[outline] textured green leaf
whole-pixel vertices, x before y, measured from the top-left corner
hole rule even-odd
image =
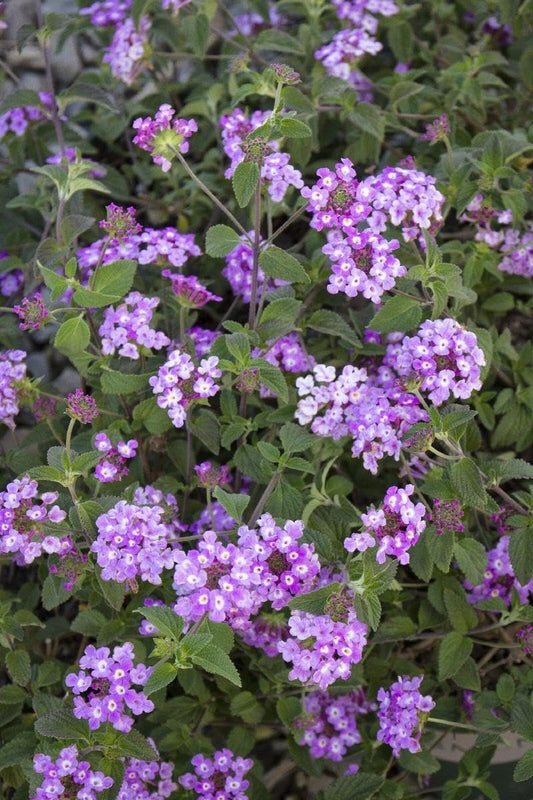
[[[291,283],[309,283],[309,279],[306,272],[299,262],[294,256],[278,247],[272,245],[262,251],[259,257],[259,264],[264,273],[268,276],[274,278],[282,279]]]
[[[34,726],[36,731],[41,735],[46,737],[58,739],[75,740],[87,739],[89,736],[89,731],[88,724],[85,720],[77,719],[70,710],[61,708],[43,716],[37,719]]]
[[[365,591],[363,595],[356,594],[354,598],[354,606],[359,620],[370,626],[375,632],[378,628],[381,620],[382,610],[381,602],[377,594],[371,591]]]
[[[260,178],[260,172],[258,163],[250,161],[246,162],[242,161],[236,168],[232,178],[232,183],[233,189],[238,205],[242,208],[246,207],[254,194]]]
[[[268,390],[272,392],[281,403],[287,403],[289,399],[288,386],[282,371],[276,366],[263,360],[259,367],[260,380]],[[257,363],[261,360],[257,359]]]
[[[63,588],[64,580],[59,576],[50,574],[45,579],[43,584],[42,601],[43,605],[46,610],[51,610],[57,607],[66,601],[71,595],[71,593]]]
[[[408,331],[418,326],[422,318],[422,313],[421,304],[415,300],[401,296],[395,296],[388,300],[372,319],[368,326],[370,329],[379,331],[383,333],[388,333],[396,331]]]
[[[373,774],[358,773],[354,775],[343,776],[334,781],[324,792],[324,800],[368,800],[373,797],[383,784],[383,778]]]
[[[91,290],[80,288],[75,291],[74,300],[80,305],[87,307],[101,307],[116,303],[121,300],[132,287],[138,263],[132,260],[118,260],[99,267],[93,278]]]
[[[54,342],[55,346],[58,350],[66,355],[75,355],[83,352],[88,346],[90,339],[90,328],[82,317],[79,316],[65,321],[57,331]]]
[[[464,503],[474,508],[481,510],[486,509],[490,499],[484,487],[480,472],[474,461],[469,458],[462,458],[451,466],[450,471],[450,479],[459,496]]]
[[[467,638],[454,631],[448,634],[442,641],[439,646],[438,665],[438,672],[439,680],[443,680],[454,676],[470,655],[473,647],[473,642]]]
[[[219,675],[239,687],[241,686],[241,680],[238,672],[228,655],[221,649],[210,643],[198,653],[192,656],[192,662],[211,673]]]
[[[220,224],[209,228],[206,235],[206,251],[208,255],[215,257],[221,257],[226,255],[243,242],[240,237],[233,229],[228,226]]]
[[[280,337],[293,330],[298,315],[301,307],[301,302],[292,298],[278,298],[270,303],[264,310],[261,316],[257,329],[257,331],[262,338],[266,340]]]
[[[461,667],[456,672],[453,677],[454,682],[463,689],[467,689],[473,691],[479,691],[481,688],[481,683],[478,668],[473,658],[468,657]]]
[[[511,709],[511,729],[530,741],[533,741],[533,707],[527,697],[523,695],[516,696]]]
[[[71,624],[71,630],[89,636],[98,636],[103,626],[106,622],[106,619],[104,615],[98,611],[93,609],[88,609],[80,612]]]
[[[325,613],[326,605],[332,594],[339,591],[342,584],[335,582],[309,593],[297,596],[291,599],[288,604],[290,608],[299,610],[316,615],[321,615]]]
[[[6,654],[5,661],[9,674],[14,682],[22,686],[27,685],[31,679],[31,664],[29,654],[24,650],[16,650]]]
[[[156,760],[157,754],[154,748],[142,734],[134,728],[128,733],[121,733],[116,737],[115,746],[120,755],[150,762]]]
[[[252,693],[248,691],[244,691],[239,693],[231,699],[230,710],[232,715],[237,716],[249,723],[257,723],[263,718],[264,714],[263,708],[258,702]]]
[[[482,582],[487,562],[487,555],[485,549],[481,543],[471,538],[465,538],[455,542],[454,549],[454,555],[460,568],[463,572],[468,581],[474,585],[478,585]]]
[[[197,437],[213,454],[218,455],[220,448],[220,432],[217,418],[212,411],[205,409],[201,409],[190,422],[190,430],[193,436]]]
[[[533,577],[533,528],[527,527],[513,531],[510,538],[509,545],[509,554],[512,566],[518,581],[523,585],[527,584]]]
[[[240,523],[242,519],[244,512],[248,506],[251,498],[247,495],[241,494],[232,494],[227,492],[220,487],[216,487],[213,493],[215,497],[233,519]]]
[[[313,313],[307,322],[307,326],[312,329],[321,332],[337,336],[354,346],[357,346],[361,344],[360,340],[355,332],[342,316],[333,311],[325,309],[321,309]]]
[[[15,736],[0,748],[0,771],[10,766],[18,766],[25,758],[30,758],[34,755],[36,746],[36,738],[32,732],[23,732]]]
[[[103,392],[110,394],[126,394],[139,392],[149,386],[148,381],[151,373],[139,374],[130,374],[109,369],[101,372],[101,384]]]
[[[98,574],[98,584],[100,588],[100,591],[106,602],[112,609],[119,611],[122,607],[126,592],[126,586],[113,580],[104,580]]]
[[[165,606],[149,606],[134,610],[139,613],[153,625],[156,627],[160,635],[172,638],[176,643],[180,639],[183,629],[183,620],[171,609]]]
[[[158,665],[157,665],[143,688],[143,692],[148,696],[170,684],[175,678],[178,672],[178,668],[171,664],[167,663],[163,663]]]
[[[283,136],[287,138],[308,138],[312,136],[312,131],[310,127],[301,120],[290,118],[282,118],[280,122],[280,129]]]
[[[513,774],[513,781],[520,782],[533,778],[533,749],[530,749],[520,758],[515,767]]]
[[[284,424],[280,430],[279,434],[283,447],[285,453],[293,453],[305,451],[318,441],[315,436],[304,428],[294,423],[289,422]]]
[[[460,633],[465,633],[476,626],[477,620],[477,615],[470,604],[468,602],[464,593],[460,594],[450,589],[445,588],[443,594],[444,603],[448,613],[448,617],[453,628]]]
[[[278,716],[285,726],[290,730],[294,722],[302,713],[302,704],[296,697],[292,697],[281,697],[276,704],[276,709]]]

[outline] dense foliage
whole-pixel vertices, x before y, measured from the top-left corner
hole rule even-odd
[[[514,769],[516,785],[533,778],[533,494],[533,377],[532,306],[533,12],[531,1],[268,0],[102,0],[54,14],[36,0],[35,17],[21,21],[14,3],[1,4],[3,99],[0,109],[1,275],[0,421],[2,432],[0,511],[0,776],[5,800],[107,800],[317,798],[323,800],[499,797],[493,755],[512,733],[523,752]],[[444,768],[436,755],[457,731],[471,735],[460,762]],[[40,92],[19,67],[30,51],[42,71]],[[77,54],[77,75],[67,81],[57,65],[65,51]]]

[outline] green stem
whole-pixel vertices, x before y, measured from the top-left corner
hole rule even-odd
[[[252,270],[252,274],[251,293],[249,309],[248,324],[250,330],[254,330],[256,322],[257,303],[258,285],[259,259],[261,236],[261,184],[259,180],[255,190],[254,219],[253,263]]]
[[[65,446],[69,463],[71,459],[71,442],[72,434],[76,420],[71,418],[68,426],[66,434]]]
[[[258,518],[261,514],[270,496],[274,490],[278,481],[281,476],[281,472],[275,472],[272,476],[248,521],[248,526],[253,526]]]

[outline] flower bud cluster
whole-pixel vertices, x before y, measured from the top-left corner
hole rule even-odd
[[[96,648],[92,645],[87,646],[79,662],[81,669],[80,673],[69,673],[64,682],[74,695],[74,716],[79,719],[87,719],[90,730],[97,730],[106,720],[116,729],[126,733],[130,731],[134,720],[127,714],[128,709],[135,715],[152,712],[154,705],[143,692],[132,687],[136,686],[144,687],[153,669],[141,664],[134,666],[134,656],[133,645],[127,641],[123,645],[115,647],[112,654],[107,647]]]
[[[162,331],[157,331],[150,327],[154,309],[159,305],[159,299],[154,297],[147,297],[135,291],[127,295],[119,306],[106,308],[104,312],[104,319],[99,328],[99,333],[102,338],[102,354],[111,355],[118,351],[118,355],[136,360],[140,357],[139,347],[158,350],[170,344],[170,339]]]
[[[31,297],[24,297],[20,305],[13,306],[13,310],[20,319],[19,327],[21,330],[36,331],[42,327],[49,316],[48,310],[44,304],[40,293],[36,293]]]
[[[173,292],[180,304],[187,308],[200,308],[212,301],[221,301],[222,298],[210,292],[198,279],[195,275],[184,276],[182,273],[174,273],[168,269],[162,270],[162,276],[170,279]]]
[[[152,154],[153,162],[160,166],[163,172],[168,172],[171,167],[171,160],[176,150],[183,154],[187,153],[189,149],[188,139],[199,129],[194,119],[188,120],[179,118],[173,119],[176,112],[169,104],[163,104],[159,108],[154,117],[138,118],[133,122],[133,128],[138,132],[132,141],[142,149]],[[164,152],[159,152],[161,147]]]

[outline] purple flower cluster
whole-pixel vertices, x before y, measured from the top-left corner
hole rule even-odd
[[[236,168],[245,158],[245,153],[242,146],[247,136],[267,120],[271,112],[254,111],[249,119],[240,108],[236,108],[231,114],[223,115],[220,120],[220,125],[222,132],[222,141],[225,152],[231,160],[231,164],[225,173],[226,178],[231,178]],[[266,186],[269,194],[275,202],[281,202],[289,185],[299,189],[303,187],[302,173],[290,164],[290,158],[288,154],[279,152],[279,143],[275,141],[270,141],[267,147],[268,152],[261,160],[260,168],[261,180]]]
[[[240,639],[247,644],[257,649],[263,650],[269,657],[274,658],[279,654],[278,645],[281,641],[285,641],[288,636],[288,629],[285,620],[271,614],[267,615],[263,614],[253,620],[247,629],[239,632]]]
[[[102,338],[102,354],[107,355],[113,355],[117,350],[119,356],[125,357],[137,360],[140,356],[139,347],[158,350],[170,344],[170,340],[162,331],[157,331],[150,327],[154,309],[159,305],[159,299],[147,297],[135,291],[127,295],[119,306],[105,309],[103,322],[99,328],[99,333]]]
[[[412,753],[421,752],[420,740],[424,723],[435,704],[431,696],[424,696],[418,691],[424,676],[410,678],[406,676],[399,676],[397,681],[392,684],[388,690],[380,688],[377,695],[379,706],[377,713],[380,724],[380,728],[377,734],[378,741],[384,742],[392,748],[393,756],[398,759],[401,750],[407,750]]]
[[[445,138],[450,131],[448,116],[446,114],[442,114],[441,116],[425,126],[425,132],[419,137],[423,141],[435,142],[440,141]]]
[[[96,406],[96,402],[93,397],[84,393],[81,388],[67,396],[66,411],[67,415],[83,424],[89,424],[99,415],[99,411]]]
[[[195,120],[173,119],[176,112],[169,104],[163,104],[159,108],[154,117],[138,118],[133,122],[133,128],[138,131],[133,140],[140,148],[152,154],[153,162],[160,166],[163,172],[168,172],[171,167],[171,159],[174,155],[173,150],[177,150],[184,155],[189,149],[188,139],[199,129]],[[165,154],[158,153],[157,149],[161,144],[165,144]],[[172,135],[164,134],[168,131]]]
[[[26,475],[7,484],[5,491],[0,492],[0,553],[4,554],[11,553],[16,554],[15,562],[21,564],[30,564],[43,553],[65,555],[74,549],[71,538],[51,535],[43,529],[43,522],[48,525],[61,523],[66,518],[66,513],[54,504],[58,498],[58,492],[48,492],[40,494],[40,503],[35,502],[39,495],[37,482]]]
[[[421,392],[425,392],[436,407],[446,402],[453,393],[454,398],[468,399],[473,392],[481,388],[480,369],[485,363],[484,353],[479,347],[475,334],[468,331],[452,318],[429,320],[423,322],[415,336],[406,336],[398,343],[392,343],[387,346],[384,362],[409,382],[417,383]]]
[[[14,418],[19,412],[19,384],[26,376],[26,365],[24,361],[27,355],[25,351],[21,350],[8,350],[4,351],[0,351],[0,422],[12,429],[16,428]]]
[[[293,332],[278,339],[267,342],[267,350],[263,353],[260,348],[255,348],[252,352],[252,357],[261,357],[270,363],[289,373],[301,373],[312,369],[316,362],[313,356],[308,355],[303,345],[297,332]],[[271,397],[274,395],[265,387],[261,385],[260,392],[260,397]]]
[[[105,26],[120,24],[125,18],[131,7],[132,0],[99,0],[91,5],[80,9],[79,13],[83,15],[90,15],[92,25],[104,27]]]
[[[115,447],[107,435],[103,431],[95,436],[94,445],[97,450],[104,455],[95,467],[94,476],[99,482],[103,483],[112,482],[126,476],[129,472],[126,465],[128,460],[135,457],[138,444],[136,440],[132,439],[127,442],[119,441]]]
[[[235,296],[240,296],[244,303],[249,303],[251,298],[251,292],[253,268],[253,253],[252,248],[248,243],[244,242],[237,246],[226,255],[226,266],[222,269],[222,274],[228,281]],[[286,285],[286,281],[279,279],[266,278],[260,266],[258,272],[258,292],[260,296],[263,291],[273,289],[278,286]],[[249,235],[253,236],[253,232]]]
[[[123,782],[118,793],[116,800],[162,800],[169,797],[178,788],[176,783],[172,780],[173,765],[168,762],[153,761],[148,762],[132,758],[126,762]]]
[[[190,534],[198,536],[209,530],[215,530],[218,532],[228,531],[234,529],[238,522],[232,517],[228,513],[218,501],[213,500],[210,507],[205,507],[200,513],[195,521],[189,525],[189,530]]]
[[[25,132],[31,122],[46,119],[47,117],[43,109],[31,106],[12,108],[0,116],[0,140],[9,132],[13,132],[16,136],[22,136]],[[39,98],[44,108],[50,109],[52,106],[52,96],[47,92],[39,92]]]
[[[143,693],[132,687],[145,685],[152,671],[143,664],[134,665],[134,656],[133,645],[128,641],[114,648],[112,656],[108,647],[95,648],[92,644],[87,646],[79,662],[81,669],[79,673],[70,673],[64,681],[74,695],[74,716],[79,719],[87,719],[91,730],[97,730],[106,720],[116,729],[126,733],[130,731],[134,721],[127,713],[127,709],[135,715],[152,712],[154,705]]]
[[[0,273],[0,294],[4,297],[10,297],[20,291],[24,285],[25,280],[24,273],[21,269],[16,268],[9,271]],[[8,253],[4,252],[0,252],[0,261],[8,257]]]
[[[43,781],[32,796],[30,800],[65,800],[65,798],[81,800],[97,800],[97,795],[113,785],[113,780],[99,771],[92,771],[89,762],[80,760],[78,750],[75,744],[61,750],[57,759],[53,760],[50,756],[43,754],[35,754],[34,759],[34,771],[43,775]]]
[[[130,233],[120,241],[109,242],[108,238],[99,239],[87,247],[79,249],[76,254],[80,268],[89,270],[100,262],[106,264],[122,259],[130,259],[138,261],[141,265],[170,263],[174,267],[182,267],[187,261],[189,257],[201,255],[201,249],[194,243],[194,234],[181,234],[175,228],[169,227],[158,230],[147,226],[138,233]]]
[[[34,331],[38,330],[42,327],[49,315],[48,310],[42,300],[40,293],[36,293],[33,297],[27,297],[23,298],[22,303],[13,307],[13,311],[16,313],[20,320],[19,327],[22,330],[29,330]]]
[[[226,621],[236,629],[247,629],[250,617],[258,612],[262,605],[268,602],[277,610],[285,606],[291,597],[308,591],[320,567],[313,545],[297,543],[303,534],[303,523],[299,521],[287,521],[283,528],[277,526],[270,514],[263,514],[257,522],[257,530],[243,526],[239,527],[237,543],[224,544],[213,530],[205,532],[196,549],[176,553],[176,565],[173,584],[179,597],[173,609],[188,622],[194,622],[207,613],[210,619],[216,622]]]
[[[296,722],[295,727],[303,730],[303,733],[297,735],[300,745],[305,745],[309,747],[312,758],[325,758],[335,761],[341,761],[349,748],[362,741],[357,726],[357,714],[366,714],[373,706],[365,699],[364,689],[358,689],[347,694],[339,696],[333,696],[327,692],[315,691],[306,695],[304,702],[304,713]]]
[[[336,440],[350,434],[353,440],[352,453],[355,457],[362,456],[365,468],[375,474],[378,468],[378,461],[388,455],[398,460],[402,444],[402,437],[415,422],[427,421],[427,415],[415,396],[402,391],[392,370],[386,367],[379,367],[375,375],[369,377],[366,370],[347,365],[337,377],[335,367],[318,364],[313,369],[314,374],[296,379],[296,386],[300,398],[295,417],[302,426],[311,423],[311,430],[319,436],[330,436]]]
[[[106,206],[107,219],[99,222],[99,227],[105,230],[108,234],[110,242],[122,242],[133,234],[139,234],[142,230],[142,226],[134,220],[136,211],[133,207],[124,208],[113,203]]]
[[[516,638],[518,642],[522,647],[523,650],[526,655],[533,655],[533,627],[530,623],[523,628],[519,629],[516,634]]]
[[[347,590],[342,594],[332,595],[326,606],[326,614],[316,615],[296,610],[292,612],[288,622],[289,634],[287,640],[278,643],[278,650],[285,661],[293,664],[288,676],[290,680],[297,680],[304,684],[317,686],[324,691],[338,679],[347,680],[350,675],[352,666],[360,662],[363,649],[367,642],[367,626],[359,621],[353,607],[353,596]]]
[[[193,340],[195,356],[199,358],[208,354],[214,342],[222,333],[221,331],[214,331],[197,326],[193,326],[186,331],[186,336]]]
[[[165,509],[157,503],[133,504],[121,499],[113,508],[98,517],[96,521],[98,536],[91,546],[91,551],[97,554],[97,562],[102,569],[101,576],[103,580],[114,580],[132,586],[138,578],[155,585],[160,585],[163,569],[172,569],[176,556],[175,550],[170,546],[174,535],[174,527],[165,520]]]
[[[500,599],[509,607],[512,601],[511,590],[515,589],[522,605],[530,602],[533,591],[533,579],[525,585],[520,584],[515,575],[509,555],[509,535],[501,537],[494,548],[487,552],[487,564],[482,583],[474,586],[467,581],[463,584],[467,590],[467,596],[470,603],[474,604],[495,598]]]
[[[253,760],[234,756],[230,749],[225,748],[214,753],[213,758],[206,757],[202,754],[195,755],[191,760],[194,771],[181,776],[178,780],[182,787],[195,792],[198,800],[247,800],[246,791],[250,783],[243,777],[253,766]]]
[[[103,62],[109,63],[113,76],[130,87],[137,78],[145,65],[149,32],[151,28],[151,20],[146,16],[141,16],[137,28],[132,18],[127,18],[122,22],[118,24],[111,43],[103,58]]]
[[[229,470],[227,466],[215,467],[210,461],[206,461],[194,466],[194,470],[201,485],[207,489],[212,490],[218,486],[222,486],[231,481]]]
[[[396,486],[388,487],[381,509],[370,508],[361,518],[364,528],[361,532],[353,534],[344,540],[344,546],[351,554],[355,551],[363,552],[377,544],[376,561],[380,564],[384,563],[387,555],[397,558],[402,565],[408,564],[410,559],[409,552],[410,548],[415,545],[426,526],[424,518],[426,511],[424,504],[420,502],[414,504],[410,498],[416,488],[410,483],[404,489]]]
[[[198,279],[195,275],[186,276],[180,273],[174,273],[167,269],[162,271],[162,276],[170,279],[173,292],[177,299],[179,304],[187,308],[200,308],[212,301],[221,302],[222,298],[210,292]]]
[[[160,395],[157,399],[158,406],[165,409],[175,427],[181,428],[185,423],[188,408],[193,401],[211,397],[217,394],[220,388],[216,381],[222,375],[221,370],[217,368],[218,358],[213,356],[201,359],[197,367],[188,354],[176,349],[171,352],[166,362],[160,367],[157,375],[148,379],[154,393]]]
[[[464,532],[464,526],[461,521],[464,516],[460,501],[458,500],[442,500],[436,497],[433,501],[433,510],[430,518],[435,527],[437,535],[441,535],[446,532]]]

